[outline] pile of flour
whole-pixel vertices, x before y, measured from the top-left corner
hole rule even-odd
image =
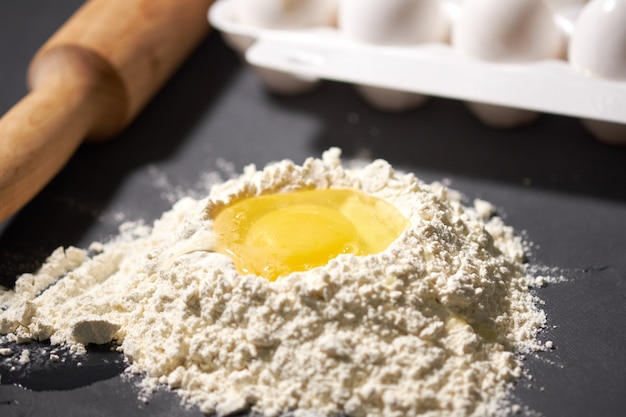
[[[437,183],[425,184],[412,175],[397,172],[381,159],[356,169],[342,166],[339,149],[330,149],[319,159],[307,159],[301,167],[288,160],[274,163],[261,170],[249,165],[240,178],[214,186],[207,199],[182,198],[151,227],[130,224],[117,239],[105,244],[94,243],[88,250],[73,248],[57,249],[37,273],[20,276],[14,289],[0,294],[4,309],[0,316],[0,331],[16,340],[47,339],[81,352],[88,343],[117,342],[130,362],[130,371],[144,374],[147,389],[163,384],[177,390],[186,403],[198,405],[203,412],[224,415],[248,409],[270,417],[292,410],[298,415],[328,415],[342,412],[352,416],[484,416],[500,411],[511,381],[522,375],[518,354],[538,348],[535,336],[546,320],[529,288],[534,283],[523,262],[523,243],[493,212],[492,206],[479,200],[470,208],[462,205],[458,194]],[[289,275],[272,282],[257,276],[240,276],[227,256],[212,252],[215,240],[211,232],[212,215],[237,198],[311,188],[353,188],[393,203],[412,225],[382,253],[365,256],[342,255],[322,267]]]

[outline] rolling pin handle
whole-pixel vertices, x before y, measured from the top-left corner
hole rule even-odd
[[[33,90],[10,110],[0,121],[0,221],[5,219],[33,198],[66,163],[85,138],[102,139],[113,136],[125,127],[127,120],[127,96],[122,81],[110,65],[93,52],[77,46],[70,45],[51,49],[38,56],[31,66],[29,76]]]
[[[32,91],[0,120],[0,222],[5,220],[35,196],[65,164],[84,139],[105,139],[113,136],[126,127],[209,31],[206,13],[213,0],[89,0],[42,46],[33,59],[29,68],[29,86]]]

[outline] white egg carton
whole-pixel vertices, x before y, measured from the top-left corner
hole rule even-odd
[[[236,12],[245,0],[218,0],[209,11],[209,20],[212,26],[221,31],[226,41],[244,56],[247,62],[257,69],[271,90],[291,94],[311,89],[324,79],[355,84],[366,100],[376,107],[386,110],[401,110],[419,104],[426,96],[437,96],[463,100],[484,123],[498,127],[511,127],[525,121],[525,114],[550,113],[580,118],[589,129],[601,140],[612,143],[626,143],[626,82],[595,77],[575,68],[565,59],[543,59],[521,62],[490,62],[468,57],[454,49],[449,41],[444,42],[394,46],[372,44],[350,38],[334,26],[328,25],[296,29],[269,29],[240,23]],[[566,43],[584,4],[570,4],[553,15]],[[451,16],[458,15],[460,0],[443,0]]]

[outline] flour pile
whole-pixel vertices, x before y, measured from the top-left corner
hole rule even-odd
[[[330,149],[319,159],[307,159],[301,167],[288,160],[274,163],[261,170],[249,165],[240,178],[215,186],[206,200],[183,198],[150,227],[133,227],[111,243],[92,245],[89,251],[73,248],[56,250],[37,274],[24,274],[13,289],[0,295],[6,308],[0,315],[0,331],[18,340],[39,339],[80,349],[88,343],[117,342],[130,362],[130,371],[146,374],[145,387],[163,384],[175,389],[187,403],[198,405],[203,412],[223,415],[249,409],[270,417],[292,410],[298,415],[345,413],[351,416],[482,416],[502,411],[502,402],[512,381],[522,373],[517,353],[537,348],[535,337],[546,318],[528,288],[534,283],[523,262],[523,244],[485,202],[477,201],[471,209],[462,205],[458,194],[437,183],[425,184],[410,174],[396,173],[387,162],[379,160],[353,170],[342,166],[339,149]],[[239,275],[228,257],[211,251],[214,246],[211,215],[232,201],[243,197],[313,188],[352,188],[389,201],[411,222],[411,226],[382,253],[366,256],[342,255],[322,267],[292,274],[273,282],[260,277]]]

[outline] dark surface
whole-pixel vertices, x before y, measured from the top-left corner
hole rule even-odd
[[[513,394],[526,409],[521,415],[568,416],[618,416],[626,410],[626,170],[626,149],[599,144],[572,119],[545,115],[530,127],[512,131],[489,130],[474,120],[459,102],[435,98],[424,108],[401,114],[384,114],[368,108],[347,85],[327,83],[314,92],[296,97],[278,97],[267,93],[253,73],[245,68],[214,32],[124,134],[105,144],[85,144],[49,186],[17,215],[0,225],[0,283],[10,287],[19,273],[34,271],[57,246],[84,246],[115,234],[121,221],[143,219],[149,223],[170,207],[172,193],[179,190],[203,191],[199,183],[202,173],[218,171],[225,177],[249,163],[260,165],[286,157],[300,163],[308,156],[318,156],[330,146],[341,146],[346,157],[359,156],[381,157],[427,181],[447,179],[470,199],[479,197],[495,203],[507,222],[534,243],[529,261],[547,272],[562,274],[567,281],[540,289],[550,324],[540,337],[554,342],[556,349],[527,357],[526,364],[532,379],[521,379]],[[173,392],[159,391],[148,404],[138,400],[137,381],[120,375],[124,367],[122,356],[105,348],[92,350],[79,362],[59,351],[59,362],[49,361],[50,345],[30,344],[32,362],[27,366],[16,365],[16,356],[0,360],[0,416],[192,416],[200,413],[183,408]],[[38,48],[81,2],[76,0],[1,2],[0,7],[0,114],[5,112],[26,93],[24,81],[28,61]]]

